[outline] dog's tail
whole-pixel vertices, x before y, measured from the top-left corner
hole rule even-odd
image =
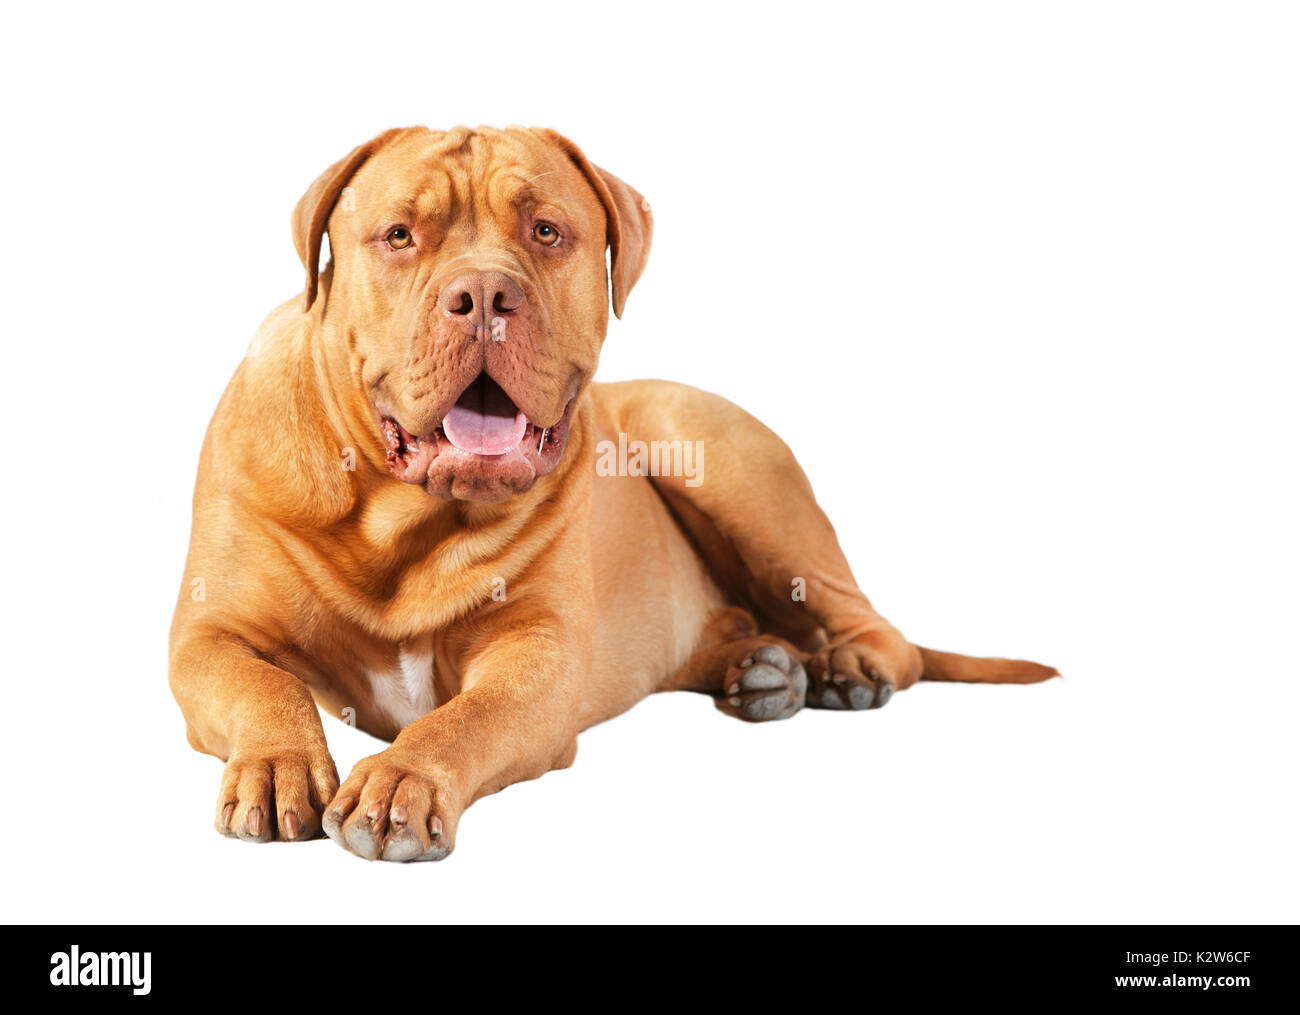
[[[1043,681],[1060,675],[1056,669],[1033,662],[1000,658],[985,658],[966,656],[917,646],[921,655],[923,666],[922,680],[931,681],[1026,684]]]

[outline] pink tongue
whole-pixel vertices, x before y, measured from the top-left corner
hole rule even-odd
[[[489,379],[481,377],[462,396],[444,418],[442,426],[449,441],[460,450],[482,455],[502,455],[519,444],[527,427],[527,420],[501,388]]]

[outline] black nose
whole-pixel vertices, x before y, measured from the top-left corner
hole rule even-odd
[[[448,314],[468,319],[478,326],[485,326],[492,317],[509,315],[521,309],[526,301],[522,287],[507,275],[500,272],[466,271],[455,276],[444,286],[438,300],[438,306]]]

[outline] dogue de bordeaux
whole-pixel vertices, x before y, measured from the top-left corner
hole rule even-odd
[[[876,709],[919,679],[1027,684],[1057,673],[1033,662],[968,657],[916,647],[876,612],[857,585],[802,469],[777,435],[725,399],[673,382],[592,383],[611,308],[618,317],[647,262],[653,225],[648,202],[555,131],[532,128],[431,130],[389,129],[328,167],[292,213],[293,239],[306,271],[305,293],[271,312],[219,403],[200,456],[189,553],[170,638],[170,681],[193,747],[226,761],[215,813],[219,832],[248,841],[305,840],[324,834],[362,858],[436,861],[452,852],[461,812],[478,797],[573,763],[579,733],[658,691],[684,689],[710,694],[721,711],[747,721],[784,720],[802,709]],[[340,786],[316,704],[392,744],[358,763]],[[331,258],[318,267],[325,234]]]

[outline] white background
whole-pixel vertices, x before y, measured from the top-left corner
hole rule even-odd
[[[1296,921],[1296,384],[1300,254],[1297,20],[1285,4],[1166,3],[476,5],[426,2],[399,8],[373,4],[132,9],[98,6],[11,14],[4,38],[4,431],[13,442],[4,475],[3,917],[23,921]],[[576,767],[479,802],[462,821],[456,854],[440,865],[366,864],[329,843],[253,846],[220,838],[210,827],[221,764],[191,751],[166,683],[166,633],[186,551],[193,474],[206,420],[265,312],[302,287],[287,221],[294,203],[323,167],[384,127],[413,124],[553,125],[649,197],[658,222],[649,268],[607,340],[600,377],[666,376],[728,395],[778,429],[802,460],[868,595],[915,641],[960,652],[1017,655],[1056,664],[1067,678],[1031,688],[922,685],[872,714],[805,713],[788,722],[754,727],[724,717],[699,695],[660,696],[582,737]],[[341,773],[381,745],[329,718],[325,724]]]

